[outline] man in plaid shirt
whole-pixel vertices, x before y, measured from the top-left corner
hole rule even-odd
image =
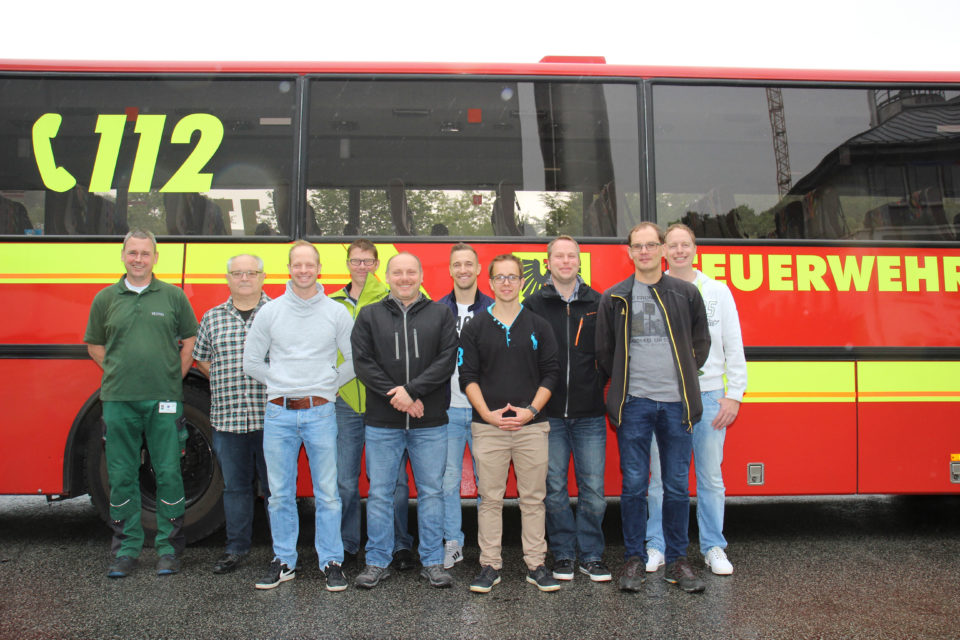
[[[239,255],[228,260],[226,279],[231,294],[227,301],[207,311],[202,319],[193,353],[199,368],[210,378],[211,398],[211,423],[213,427],[213,447],[221,468],[224,482],[223,504],[226,522],[227,544],[225,552],[214,565],[213,573],[222,574],[232,572],[250,551],[256,476],[265,496],[269,495],[263,449],[264,408],[266,401],[265,385],[242,373],[242,358],[247,332],[257,312],[270,299],[262,290],[265,275],[262,258],[250,255]]]

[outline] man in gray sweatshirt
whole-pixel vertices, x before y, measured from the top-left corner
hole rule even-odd
[[[272,533],[274,557],[267,575],[256,583],[257,589],[271,589],[295,577],[299,528],[296,501],[297,471],[301,443],[309,460],[316,507],[315,546],[328,591],[342,591],[348,586],[342,572],[343,548],[340,533],[341,506],[337,483],[337,428],[334,406],[337,390],[354,376],[350,337],[353,321],[344,307],[328,298],[317,281],[320,273],[319,254],[313,244],[298,240],[290,250],[288,269],[290,276],[285,293],[262,307],[250,328],[243,354],[243,372],[266,385],[268,400],[265,413],[263,447],[271,496],[268,508]],[[344,362],[337,368],[337,350],[344,354]]]

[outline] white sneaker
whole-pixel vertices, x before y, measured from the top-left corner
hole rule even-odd
[[[733,567],[722,548],[715,546],[708,550],[704,557],[705,563],[715,575],[731,575],[733,572]]]
[[[656,572],[659,568],[665,564],[665,556],[660,550],[653,548],[647,548],[648,559],[646,565],[646,572]]]
[[[455,564],[463,560],[462,546],[454,540],[450,540],[445,543],[444,548],[444,558],[443,565],[444,569],[449,569],[453,568]]]

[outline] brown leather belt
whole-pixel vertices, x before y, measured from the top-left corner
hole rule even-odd
[[[326,399],[318,396],[311,396],[309,397],[279,397],[268,400],[271,403],[282,406],[289,410],[301,410],[323,405],[330,401]]]

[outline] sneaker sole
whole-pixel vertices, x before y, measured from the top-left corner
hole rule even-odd
[[[576,575],[573,573],[561,573],[553,572],[552,577],[557,580],[568,581],[572,581]]]
[[[453,586],[453,581],[436,582],[427,578],[421,576],[420,579],[422,581],[427,581],[432,587],[439,588],[449,588]]]
[[[705,585],[703,585],[692,587],[685,587],[679,584],[679,581],[670,579],[664,578],[665,581],[671,584],[675,585],[682,590],[688,593],[697,593],[705,591]]]
[[[643,589],[642,585],[645,583],[645,579],[641,579],[640,584],[635,586],[625,585],[622,580],[620,582],[618,586],[620,591],[632,592],[636,593],[642,591]]]
[[[385,573],[380,576],[377,580],[371,583],[361,583],[358,578],[355,582],[355,586],[366,589],[372,589],[385,580],[386,580],[393,574],[389,573]]]
[[[478,586],[471,584],[469,588],[471,592],[482,593],[489,593],[492,589],[492,587],[500,583],[501,579],[498,576],[494,581],[490,587],[484,587]]]
[[[341,592],[346,590],[348,586],[347,584],[340,585],[336,586],[332,586],[328,584],[326,586],[326,590],[332,592]]]
[[[555,585],[543,586],[537,583],[534,579],[527,575],[526,581],[536,586],[540,591],[547,592],[551,592],[555,591],[560,590],[561,586],[559,584]]]
[[[592,582],[607,582],[612,580],[612,574],[608,574],[596,575],[592,574],[585,569],[581,567],[580,572],[588,576]]]
[[[732,565],[729,570],[716,570],[709,562],[705,561],[705,565],[709,568],[713,574],[722,576],[733,575],[733,570]]]
[[[255,588],[259,590],[267,590],[272,589],[280,585],[281,583],[295,579],[295,573],[293,572],[288,574],[281,574],[279,578],[276,582],[272,583],[256,583]]]

